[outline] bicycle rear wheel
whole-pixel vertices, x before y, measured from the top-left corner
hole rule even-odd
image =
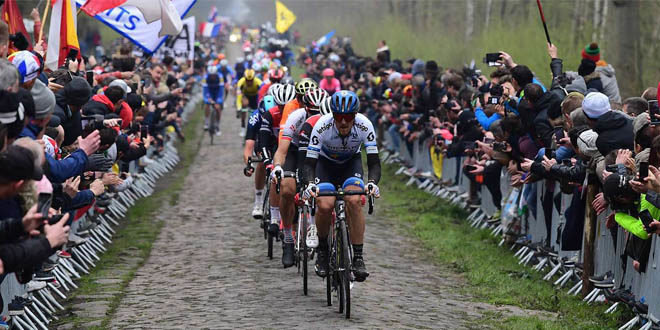
[[[340,285],[339,290],[344,293],[341,302],[344,308],[345,318],[350,319],[351,307],[350,300],[351,296],[350,289],[351,265],[348,232],[345,221],[340,223],[341,239],[341,260],[339,264],[342,270],[340,273]]]
[[[264,191],[265,195],[264,196],[264,200],[262,206],[262,214],[263,214],[261,226],[263,230],[264,234],[264,239],[268,239],[268,224],[270,223],[271,215],[270,213],[269,198],[270,183],[268,181],[266,184],[266,188]]]
[[[214,107],[211,107],[211,110],[209,128],[210,144],[213,145],[214,136],[217,128],[216,126],[217,124],[217,113]]]
[[[333,284],[332,282],[334,278],[334,267],[330,261],[329,264],[327,268],[327,273],[325,278],[326,282],[326,292],[327,306],[332,306],[332,290]],[[332,258],[331,255],[332,257],[331,251],[327,251],[328,257],[328,258]],[[328,247],[332,246],[333,242],[332,241],[328,243]]]
[[[309,213],[305,211],[307,207],[303,206],[304,210],[299,220],[301,224],[300,236],[301,238],[300,244],[300,248],[302,255],[302,266],[303,288],[303,292],[305,296],[308,295],[308,269],[307,265],[308,261],[308,249],[306,243],[308,220]]]
[[[267,235],[267,240],[268,246],[267,255],[269,259],[273,259],[273,246],[274,236],[272,233],[268,232]]]

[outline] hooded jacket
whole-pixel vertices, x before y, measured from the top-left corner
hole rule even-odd
[[[533,120],[534,132],[534,137],[540,142],[543,147],[551,147],[554,131],[549,121],[549,117],[548,112],[553,108],[559,108],[561,105],[561,98],[554,93],[546,92],[541,97],[534,106],[536,114]]]
[[[105,119],[122,118],[122,123],[121,128],[126,129],[129,127],[133,117],[133,112],[127,102],[123,102],[120,110],[117,113],[114,108],[114,104],[109,100],[107,96],[103,94],[99,94],[92,97],[92,98],[88,103],[83,106],[82,111],[85,115],[103,115]]]
[[[596,141],[596,146],[601,155],[605,156],[613,150],[624,148],[625,149],[634,150],[634,140],[632,119],[628,117],[623,113],[618,111],[608,111],[608,112],[599,117],[593,130],[598,133],[598,137]]]
[[[606,66],[596,66],[595,72],[599,73],[602,84],[603,89],[603,93],[608,96],[611,102],[621,103],[622,101],[616,77],[614,68],[609,64]]]
[[[72,112],[67,104],[66,98],[61,90],[55,93],[56,103],[54,113],[54,115],[60,118],[62,127],[66,133],[63,141],[62,146],[68,146],[75,142],[80,135],[81,137],[82,131],[81,116],[80,111]]]

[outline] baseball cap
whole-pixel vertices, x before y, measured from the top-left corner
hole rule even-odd
[[[18,69],[19,75],[19,79],[21,84],[31,81],[37,78],[41,70],[41,63],[39,59],[36,55],[29,51],[21,51],[11,54],[7,59]]]
[[[113,81],[107,86],[118,86],[123,90],[125,95],[124,96],[132,91],[131,89],[125,81],[121,79],[117,79]]]

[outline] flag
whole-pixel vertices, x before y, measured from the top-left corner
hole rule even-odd
[[[210,22],[215,22],[216,19],[218,14],[217,9],[214,5],[211,9],[211,13],[210,11],[207,21]]]
[[[328,43],[335,33],[335,30],[333,30],[328,33],[320,38],[316,41],[316,46],[320,47]]]
[[[3,6],[1,11],[2,19],[8,25],[9,29],[9,34],[15,34],[16,32],[20,32],[24,35],[28,42],[28,49],[32,48],[30,40],[31,40],[30,36],[27,31],[24,25],[22,16],[17,4],[16,0],[6,0]]]
[[[85,13],[92,17],[96,16],[97,14],[106,10],[114,8],[120,6],[126,2],[126,0],[87,0],[81,8]]]
[[[127,0],[125,5],[132,5],[141,11],[148,24],[158,20],[161,20],[161,29],[159,33],[159,37],[167,35],[177,35],[183,27],[183,24],[180,16],[177,10],[170,0],[152,0],[148,1],[142,0]]]
[[[295,22],[296,18],[295,14],[286,7],[283,3],[278,0],[276,0],[276,29],[278,33],[282,33],[286,32],[291,25]]]
[[[199,29],[202,36],[205,37],[217,37],[221,28],[221,23],[215,24],[211,22],[202,22]]]
[[[76,5],[74,0],[54,0],[53,3],[48,39],[48,48],[46,58],[46,67],[54,71],[64,64],[66,58],[70,50],[74,49],[80,51],[77,33]]]

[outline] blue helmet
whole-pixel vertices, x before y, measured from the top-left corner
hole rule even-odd
[[[359,98],[354,92],[346,90],[342,90],[333,94],[331,100],[331,109],[333,113],[347,114],[352,113],[357,113],[359,109]]]
[[[275,98],[271,95],[267,95],[265,96],[264,96],[259,105],[259,110],[262,114],[268,111],[268,110],[276,105],[275,100]]]

